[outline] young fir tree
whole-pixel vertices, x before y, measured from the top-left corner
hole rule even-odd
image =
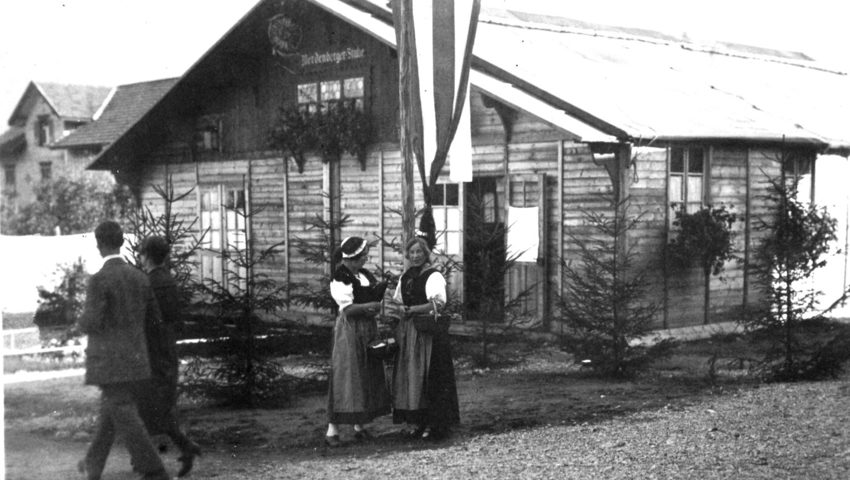
[[[344,215],[338,220],[328,221],[318,214],[305,220],[306,226],[305,232],[313,232],[313,238],[307,238],[300,236],[291,239],[293,247],[307,263],[316,267],[320,273],[313,282],[301,282],[291,284],[290,293],[290,299],[292,304],[306,306],[333,316],[337,311],[337,307],[330,293],[330,280],[336,265],[333,260],[333,252],[337,249],[336,240],[339,236],[334,232],[340,232],[344,226],[351,222],[349,215]]]
[[[847,297],[847,291],[825,311],[818,312],[817,302],[822,293],[814,289],[810,281],[815,272],[826,264],[826,256],[835,237],[835,221],[824,208],[802,202],[798,199],[798,179],[787,178],[784,169],[780,178],[771,179],[769,200],[778,207],[772,221],[760,223],[757,228],[768,233],[756,251],[761,267],[760,280],[767,297],[767,307],[756,311],[744,319],[746,327],[761,334],[754,338],[768,338],[770,346],[760,365],[761,372],[770,380],[813,379],[837,374],[843,362],[850,358],[850,344],[844,339],[812,335],[819,318]],[[786,155],[780,161],[790,161]]]
[[[463,271],[466,294],[464,309],[467,317],[479,324],[480,355],[476,362],[480,367],[488,367],[491,362],[490,346],[498,333],[504,333],[513,326],[524,301],[533,289],[533,285],[519,292],[507,299],[504,286],[506,277],[517,262],[520,253],[508,254],[505,247],[505,239],[510,227],[506,227],[501,223],[487,221],[484,214],[484,199],[478,195],[471,195],[467,204],[464,237],[466,244],[471,247],[466,249],[462,264],[450,263],[449,267]]]
[[[562,341],[565,349],[575,355],[577,360],[587,361],[594,370],[606,375],[621,377],[627,376],[651,361],[668,353],[673,343],[667,339],[649,346],[629,343],[650,333],[658,305],[648,300],[646,295],[649,287],[646,270],[635,267],[637,255],[628,243],[627,234],[640,222],[640,216],[628,218],[629,198],[618,202],[609,198],[611,208],[608,213],[584,211],[585,222],[593,231],[589,236],[570,235],[578,250],[578,262],[563,262],[566,290],[559,303],[566,329]]]
[[[217,362],[200,365],[193,373],[193,382],[209,395],[217,396],[230,405],[244,407],[254,407],[277,399],[281,393],[286,391],[281,367],[273,358],[276,352],[271,352],[258,341],[259,336],[269,333],[269,326],[262,317],[275,315],[287,306],[286,286],[264,273],[257,271],[257,267],[274,257],[285,242],[281,241],[264,249],[256,249],[254,237],[249,233],[251,220],[260,210],[251,210],[246,198],[229,199],[224,206],[227,215],[231,216],[238,227],[228,239],[226,248],[220,255],[225,268],[222,280],[208,279],[201,285],[201,296],[207,309],[228,331],[226,339],[217,352]]]
[[[156,214],[146,205],[141,206],[132,211],[128,217],[129,230],[133,235],[128,238],[129,246],[134,253],[136,266],[141,267],[137,249],[145,237],[154,235],[164,237],[172,247],[167,265],[177,284],[185,305],[190,305],[198,288],[197,277],[197,263],[196,259],[206,232],[199,231],[198,217],[186,219],[176,213],[174,205],[194,194],[194,187],[182,193],[175,193],[172,176],[168,175],[164,186],[156,185],[152,188],[161,201],[162,212]]]

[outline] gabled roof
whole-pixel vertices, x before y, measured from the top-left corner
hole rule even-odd
[[[69,119],[74,119],[82,121],[89,121],[102,104],[109,94],[110,87],[79,85],[31,81],[15,108],[8,122],[11,126],[19,119],[23,119],[27,117],[28,100],[35,95],[41,95],[57,116]]]
[[[165,79],[118,86],[111,93],[100,114],[96,120],[79,128],[54,144],[50,148],[64,148],[88,146],[101,146],[110,144],[119,138],[141,119],[174,85],[179,80],[176,78]]]
[[[534,109],[542,119],[577,136],[636,142],[706,140],[805,144],[841,153],[850,154],[850,122],[846,121],[850,105],[850,80],[846,73],[824,69],[804,54],[726,43],[700,45],[679,37],[638,29],[603,26],[556,17],[482,7],[474,50],[472,85],[516,107]],[[395,34],[386,0],[306,0],[357,28],[395,49]],[[186,83],[186,78],[196,74],[221,46],[238,37],[240,27],[272,0],[261,0],[178,80],[164,98]],[[107,147],[89,168],[106,168],[111,147]]]

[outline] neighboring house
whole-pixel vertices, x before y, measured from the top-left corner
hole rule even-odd
[[[477,217],[508,231],[505,243],[527,241],[537,249],[504,281],[506,296],[529,287],[533,292],[522,313],[556,330],[555,298],[570,294],[562,279],[562,264],[579,258],[574,238],[594,235],[583,216],[585,212],[609,213],[605,196],[628,195],[643,220],[628,238],[644,265],[651,268],[654,299],[662,304],[657,326],[669,327],[702,323],[704,286],[700,272],[673,276],[662,269],[664,246],[672,234],[672,209],[679,204],[691,210],[719,202],[734,208],[742,220],[736,223],[735,251],[742,261],[729,263],[723,279],[711,278],[711,321],[725,319],[743,307],[764,301],[756,284],[754,249],[763,233],[756,227],[776,210],[765,197],[768,179],[784,171],[814,185],[815,159],[822,153],[849,155],[847,75],[823,69],[803,55],[731,45],[702,46],[652,32],[605,27],[506,10],[484,9],[479,22],[471,76],[473,182],[454,185],[444,173],[434,203],[441,254],[463,262],[465,253],[479,248],[464,233],[473,194],[485,200]],[[320,242],[319,232],[306,229],[306,220],[318,215],[328,219],[348,215],[352,222],[339,234],[398,239],[401,235],[401,157],[398,140],[398,69],[391,15],[382,2],[318,0],[282,3],[262,0],[181,77],[148,112],[106,147],[89,168],[110,170],[135,189],[143,203],[155,212],[163,207],[152,187],[172,178],[177,192],[195,190],[176,205],[176,212],[198,220],[198,232],[207,231],[198,274],[203,279],[225,279],[220,253],[229,248],[245,248],[246,238],[259,249],[285,240],[284,252],[256,270],[287,283],[317,282],[323,272],[292,245],[295,237]],[[269,148],[268,136],[281,108],[310,110],[351,98],[371,117],[375,130],[363,163],[345,154],[339,162],[325,162],[318,152],[309,152],[302,172],[289,155]],[[403,259],[392,247],[376,247],[371,263],[398,273]],[[474,291],[461,272],[450,278],[452,291],[469,306],[475,303]],[[260,211],[244,226],[229,208],[244,205]],[[293,318],[315,318],[315,313],[293,304],[287,314]],[[416,203],[422,205],[421,186],[416,185]],[[533,227],[511,231],[520,222]],[[93,123],[91,135],[103,125]]]
[[[99,153],[110,145],[138,123],[163,96],[167,92],[174,86],[178,79],[173,78],[122,85],[115,87],[109,95],[103,106],[96,122],[82,126],[69,135],[52,144],[50,148],[68,151],[73,156],[81,156],[91,152]]]
[[[72,152],[50,150],[51,145],[80,127],[92,121],[110,92],[109,87],[64,84],[32,81],[27,87],[8,121],[9,129],[0,136],[0,161],[3,169],[2,192],[2,202],[13,211],[35,200],[33,190],[38,183],[62,172],[83,172],[98,151],[91,150]]]

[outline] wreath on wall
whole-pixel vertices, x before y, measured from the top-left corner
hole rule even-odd
[[[357,158],[363,171],[366,167],[366,158],[367,148],[373,137],[371,117],[358,108],[353,100],[335,103],[328,106],[321,106],[314,112],[300,109],[296,106],[285,106],[280,108],[274,124],[269,133],[269,141],[271,148],[283,151],[295,160],[299,173],[303,173],[307,152],[318,151],[322,156],[323,162],[338,162],[344,153],[348,153]]]

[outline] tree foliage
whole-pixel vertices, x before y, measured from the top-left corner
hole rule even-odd
[[[121,222],[126,219],[133,207],[132,193],[125,186],[112,182],[102,176],[86,172],[79,173],[69,172],[55,172],[52,179],[38,183],[34,189],[35,201],[20,208],[17,213],[4,212],[4,220],[3,231],[8,234],[17,235],[55,235],[57,228],[62,235],[90,232],[106,217]]]
[[[60,265],[57,272],[61,277],[60,283],[51,291],[41,286],[37,287],[39,299],[38,304],[33,320],[36,326],[41,328],[48,327],[73,327],[82,311],[85,302],[86,284],[90,276],[87,272],[81,258],[70,265]]]
[[[153,189],[161,201],[162,210],[156,213],[146,204],[134,209],[128,217],[129,231],[134,234],[129,240],[130,248],[134,252],[136,266],[142,267],[138,255],[138,248],[144,238],[154,235],[164,237],[171,246],[171,252],[167,260],[169,269],[176,281],[185,304],[189,304],[197,290],[197,255],[207,231],[199,231],[198,216],[188,221],[175,212],[174,205],[193,194],[195,188],[179,193],[174,191],[173,178],[169,175],[164,185],[153,185]]]
[[[304,260],[322,273],[316,275],[315,281],[294,283],[290,287],[290,301],[295,304],[312,308],[318,311],[333,315],[337,312],[337,307],[330,293],[330,284],[331,276],[336,266],[333,257],[333,253],[337,247],[334,243],[337,236],[333,232],[338,232],[351,221],[349,215],[344,215],[338,220],[330,221],[326,220],[319,214],[306,218],[304,233],[313,233],[313,238],[308,238],[304,236],[297,236],[291,239],[292,245]]]
[[[640,215],[628,218],[629,198],[619,202],[609,198],[611,213],[583,211],[585,222],[594,232],[588,236],[570,235],[574,244],[579,250],[577,264],[563,261],[566,292],[558,301],[566,329],[561,338],[564,349],[576,355],[577,360],[587,361],[594,370],[605,375],[620,377],[627,376],[654,359],[667,354],[673,345],[668,339],[650,346],[634,344],[633,341],[650,333],[658,305],[646,299],[649,286],[646,269],[636,267],[636,254],[627,242],[627,233],[635,228],[640,220]]]
[[[769,380],[791,380],[821,376],[824,365],[834,360],[830,354],[835,341],[813,338],[805,333],[810,323],[826,312],[818,312],[817,300],[823,293],[814,289],[811,280],[815,272],[826,264],[826,256],[835,237],[836,222],[825,209],[814,204],[803,203],[798,198],[796,180],[786,178],[784,174],[779,178],[771,179],[769,200],[777,207],[774,218],[756,226],[767,234],[755,252],[762,268],[759,272],[760,282],[767,296],[767,306],[750,313],[744,320],[747,327],[770,339],[772,344],[760,365],[762,371]],[[829,307],[834,307],[847,296],[846,292]]]
[[[464,226],[464,240],[469,247],[465,250],[463,263],[447,262],[448,270],[463,270],[466,293],[464,313],[470,320],[478,321],[481,350],[476,362],[479,366],[486,367],[491,363],[490,345],[498,332],[504,333],[514,325],[524,301],[530,294],[534,285],[517,292],[508,299],[505,293],[505,278],[517,263],[520,253],[508,254],[505,248],[505,237],[510,227],[505,227],[502,223],[488,222],[484,214],[484,198],[479,195],[470,195],[466,211],[466,218]],[[457,308],[450,300],[449,305],[450,309]]]
[[[195,362],[189,372],[190,380],[194,388],[234,406],[253,407],[275,400],[285,389],[283,383],[284,377],[281,366],[272,358],[277,353],[262,348],[257,338],[267,331],[262,315],[275,316],[288,305],[287,288],[268,275],[257,271],[257,267],[274,258],[284,241],[259,250],[254,248],[254,238],[245,231],[239,232],[247,241],[244,247],[229,243],[221,255],[222,260],[226,266],[222,280],[206,279],[200,287],[203,309],[206,314],[214,317],[226,333],[226,339],[217,351],[217,362]],[[247,207],[227,208],[243,220],[237,224],[247,225],[260,210],[251,210]]]

